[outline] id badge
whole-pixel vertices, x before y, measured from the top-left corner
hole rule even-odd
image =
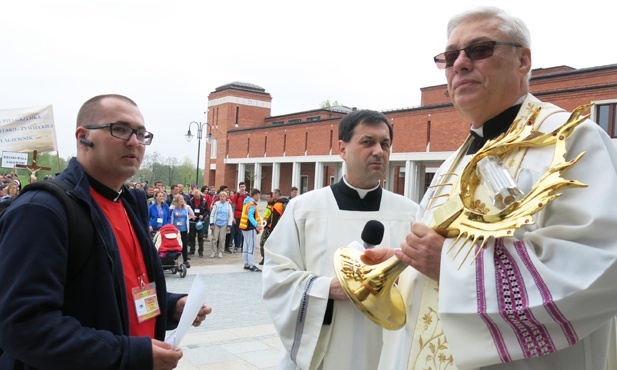
[[[195,208],[194,213],[199,214],[200,213],[200,209],[196,209]]]
[[[163,223],[163,219],[164,218],[160,217],[158,218],[157,219],[157,224],[161,224]]]
[[[177,221],[176,224],[178,226],[182,226],[183,225],[182,221]]]
[[[155,283],[150,283],[143,286],[139,286],[132,289],[133,300],[135,304],[138,322],[141,323],[149,319],[156,317],[160,315],[160,309],[157,298],[155,286]]]

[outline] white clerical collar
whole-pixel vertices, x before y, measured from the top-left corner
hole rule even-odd
[[[375,190],[379,187],[379,183],[377,183],[375,187],[371,189],[361,189],[353,186],[348,183],[346,179],[346,176],[344,176],[343,179],[345,183],[348,187],[357,191],[360,198],[362,199],[370,192]]]
[[[483,127],[483,125],[478,128],[471,127],[470,130],[474,132],[480,137],[484,137],[483,130],[484,125]],[[525,94],[516,101],[512,106],[522,104],[525,99],[527,95],[528,94]]]
[[[474,128],[473,126],[469,129],[474,132],[480,137],[484,137],[483,130],[483,126],[478,127],[480,128]]]

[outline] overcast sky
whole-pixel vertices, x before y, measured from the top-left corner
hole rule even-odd
[[[190,121],[204,121],[208,94],[217,87],[235,81],[249,82],[263,87],[272,97],[272,116],[314,109],[327,99],[352,107],[387,110],[420,105],[420,88],[445,83],[443,72],[436,69],[431,58],[443,50],[446,42],[445,24],[452,15],[478,5],[496,5],[523,19],[531,29],[533,68],[545,68],[561,65],[584,68],[617,63],[617,52],[614,46],[614,13],[604,0],[593,0],[572,3],[522,0],[481,2],[461,0],[423,1],[321,1],[180,1],[53,1],[3,0],[0,6],[0,109],[53,105],[60,156],[65,158],[76,154],[74,131],[76,113],[83,102],[93,96],[105,93],[119,93],[134,99],[141,108],[148,129],[156,135],[147,152],[157,151],[165,157],[187,158],[196,163],[197,141],[187,143],[184,137]],[[203,169],[203,153],[199,164]]]

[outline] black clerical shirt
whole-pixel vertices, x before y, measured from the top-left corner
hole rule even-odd
[[[361,211],[365,212],[372,211],[379,211],[380,207],[383,190],[379,187],[367,193],[364,198],[361,198],[356,190],[348,186],[342,178],[339,182],[330,186],[336,201],[339,209],[345,211]],[[323,325],[330,325],[332,321],[334,300],[329,299],[323,321]]]
[[[367,193],[364,198],[361,198],[356,190],[349,187],[342,178],[339,182],[330,186],[337,203],[339,209],[346,211],[379,211],[382,194],[382,188],[378,187],[374,190]]]
[[[466,154],[474,154],[481,149],[488,140],[491,140],[506,132],[512,124],[522,105],[520,103],[509,108],[503,112],[485,122],[483,126],[483,136],[479,136],[475,131],[471,130],[470,133],[474,138]]]

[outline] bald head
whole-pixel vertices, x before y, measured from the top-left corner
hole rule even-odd
[[[122,95],[116,94],[106,94],[93,97],[84,103],[80,109],[77,116],[77,122],[76,127],[93,124],[91,123],[97,120],[97,116],[102,106],[101,103],[104,99],[115,99],[123,101],[128,103],[136,107],[138,106],[134,101],[129,98]]]

